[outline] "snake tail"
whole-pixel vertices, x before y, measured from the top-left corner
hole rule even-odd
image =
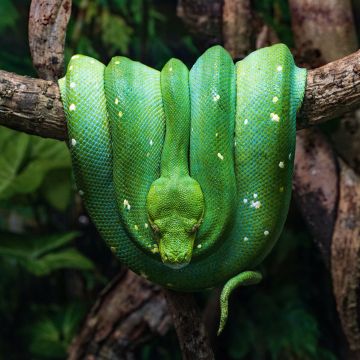
[[[240,286],[244,286],[258,284],[262,279],[261,273],[254,271],[245,271],[232,278],[225,284],[221,293],[220,300],[220,321],[218,330],[217,334],[220,335],[224,328],[226,324],[228,315],[228,300],[233,290]]]

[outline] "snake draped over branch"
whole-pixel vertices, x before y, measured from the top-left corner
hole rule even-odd
[[[289,49],[282,43],[253,52],[235,65],[226,50],[219,45],[208,49],[196,62],[190,71],[180,60],[172,59],[159,71],[124,57],[114,57],[107,67],[93,58],[80,55],[73,56],[68,66],[66,76],[59,81],[68,127],[69,143],[77,188],[84,201],[89,214],[103,238],[120,260],[138,274],[165,287],[181,291],[195,291],[214,287],[225,283],[220,299],[221,307],[220,332],[226,322],[228,309],[228,298],[232,290],[240,285],[256,284],[262,278],[255,268],[269,252],[281,233],[289,207],[295,147],[296,115],[304,95],[307,70],[296,67]]]

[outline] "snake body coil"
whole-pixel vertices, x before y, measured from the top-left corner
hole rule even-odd
[[[290,52],[286,46],[279,44],[256,51],[234,65],[230,56],[222,47],[216,46],[206,51],[189,71],[183,63],[175,59],[170,60],[160,72],[124,57],[114,57],[107,67],[92,58],[79,55],[74,56],[68,66],[66,77],[59,81],[66,115],[76,183],[90,216],[104,239],[120,260],[135,272],[159,284],[176,290],[193,291],[212,287],[226,282],[221,297],[221,330],[227,317],[227,298],[234,287],[259,282],[262,276],[253,270],[269,252],[281,233],[289,205],[295,146],[296,114],[304,95],[306,71],[295,66]]]

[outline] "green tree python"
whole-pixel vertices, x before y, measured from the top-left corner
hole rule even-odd
[[[224,284],[220,300],[221,306],[220,332],[227,319],[229,295],[236,286],[259,283],[262,275],[254,269],[269,252],[280,235],[287,215],[290,198],[295,147],[296,113],[303,99],[306,80],[306,70],[296,67],[289,49],[282,43],[253,52],[234,65],[229,53],[220,46],[214,46],[200,56],[190,71],[180,60],[172,59],[159,71],[124,57],[114,57],[107,67],[93,58],[80,55],[73,56],[68,66],[66,76],[59,81],[67,121],[69,142],[77,188],[84,201],[89,214],[103,238],[120,260],[138,274],[165,287],[181,291],[196,291]]]

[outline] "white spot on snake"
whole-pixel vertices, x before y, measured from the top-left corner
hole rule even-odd
[[[218,158],[221,160],[225,159],[224,158],[224,157],[221,153],[217,153]]]
[[[245,119],[244,121],[244,125],[247,125],[248,123],[248,119]]]
[[[119,99],[117,98],[116,97],[114,103],[117,105],[119,103]]]
[[[134,227],[134,229],[138,231],[139,229],[138,225],[135,224]]]
[[[116,251],[116,247],[112,246],[110,248],[113,254],[114,253],[115,255]]]
[[[80,196],[83,196],[84,195],[84,191],[80,190],[78,192]]]
[[[237,144],[236,139],[234,142],[234,146],[238,145]]]
[[[261,202],[259,201],[251,201],[251,207],[257,209],[259,209],[261,206]]]
[[[248,199],[244,198],[243,201],[243,202],[245,205],[248,201]]]
[[[291,161],[292,153],[289,153],[288,157],[289,161],[290,159]]]
[[[285,166],[283,161],[280,161],[278,165],[280,168],[284,168],[284,166]]]
[[[275,103],[279,100],[277,96],[274,96],[272,100],[273,103]]]
[[[152,138],[149,142],[150,146],[154,145],[153,144],[153,142]]]
[[[280,192],[283,192],[284,191],[284,187],[282,185],[279,189]]]
[[[75,82],[71,82],[70,84],[70,88],[75,88],[76,84]]]
[[[76,141],[73,137],[71,140],[71,145],[74,146],[76,145]]]
[[[155,244],[154,244],[152,249],[151,250],[152,254],[153,252],[154,254],[159,252],[158,246]]]
[[[74,55],[74,57],[73,55],[71,59],[73,60],[74,59],[78,59],[79,57],[79,55]]]
[[[123,202],[124,208],[126,208],[129,212],[131,208],[131,205],[130,205],[128,200],[126,199],[125,198]]]
[[[245,242],[249,240],[248,237],[244,237],[243,239]]]
[[[119,117],[122,117],[123,116],[123,112],[121,111],[119,111],[118,114]]]
[[[145,223],[144,226],[146,229],[149,227],[148,223]]]
[[[149,151],[146,155],[148,158],[150,155]]]
[[[74,111],[76,108],[75,104],[72,103],[69,107],[70,112],[71,111]]]
[[[264,233],[265,236],[268,236],[269,235],[269,231],[267,230],[265,230]]]
[[[220,99],[220,95],[219,94],[215,94],[213,97],[213,101],[215,101],[215,102],[219,100]]]
[[[166,286],[171,287],[175,286],[171,283],[167,283]]]
[[[280,118],[277,114],[273,113],[271,113],[270,116],[273,121],[279,122]]]
[[[253,195],[253,198],[257,198],[258,196],[257,192],[256,194],[255,192]]]
[[[202,244],[198,244],[197,247],[198,248],[200,249],[202,246]]]
[[[277,71],[281,72],[283,69],[284,68],[280,65],[278,65],[276,69]]]
[[[120,61],[115,61],[116,66],[117,65],[120,64]]]
[[[93,64],[95,63],[95,60],[91,60],[90,63]]]
[[[171,66],[169,69],[170,72],[174,70],[173,69]]]
[[[69,68],[69,71],[73,70],[73,66],[72,64]]]
[[[216,132],[215,137],[218,137],[218,133],[217,134]]]
[[[191,129],[192,133],[194,130],[192,127]]]

